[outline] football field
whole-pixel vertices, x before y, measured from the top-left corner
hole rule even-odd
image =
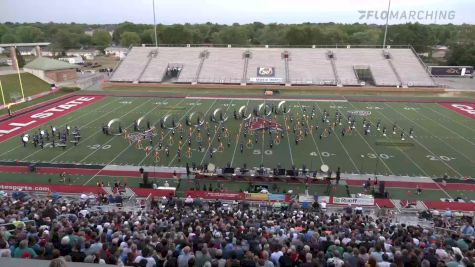
[[[108,96],[92,104],[50,121],[46,124],[27,131],[30,137],[28,144],[24,148],[19,135],[0,143],[0,161],[119,165],[181,167],[194,164],[199,165],[212,163],[218,167],[242,167],[245,163],[248,168],[263,166],[302,169],[304,164],[309,171],[317,170],[325,163],[334,173],[339,166],[342,173],[353,173],[410,176],[441,177],[446,174],[450,177],[475,177],[475,120],[460,114],[438,103],[354,101],[343,98],[333,99],[282,99],[196,98],[124,97]],[[76,147],[68,141],[66,147],[53,147],[51,141],[45,140],[44,148],[35,147],[31,141],[31,137],[41,130],[50,130],[52,126],[62,131],[66,126],[79,127],[81,138]],[[102,130],[103,126],[110,124],[111,135],[105,135]],[[138,127],[138,131],[134,130],[134,124]],[[119,124],[123,133],[119,134]],[[386,136],[382,133],[386,127]],[[411,138],[409,129],[413,129]]]

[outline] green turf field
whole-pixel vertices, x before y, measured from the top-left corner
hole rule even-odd
[[[234,111],[245,105],[248,112],[262,104],[276,106],[280,101],[249,100],[162,98],[152,97],[108,97],[87,107],[52,121],[47,126],[63,127],[67,124],[80,127],[82,139],[77,147],[70,145],[65,149],[47,147],[43,150],[30,145],[23,149],[19,136],[0,144],[0,160],[89,163],[142,165],[147,166],[183,166],[187,163],[213,163],[217,166],[224,166],[229,163],[233,166],[257,167],[261,165],[272,168],[279,164],[286,169],[294,165],[300,169],[304,163],[307,168],[314,170],[325,164],[335,171],[338,166],[345,173],[367,173],[439,177],[446,173],[452,177],[475,176],[475,121],[464,117],[435,103],[417,103],[309,101],[287,101],[285,105],[290,112],[285,115],[280,114],[275,116],[276,123],[285,129],[279,144],[269,147],[270,139],[275,140],[277,134],[265,132],[243,134],[244,122],[233,118]],[[160,128],[160,120],[168,115],[184,125],[190,114],[195,119],[202,116],[210,127],[201,129],[202,151],[198,150],[198,128],[191,127],[192,142],[190,158],[186,140],[190,130],[188,125],[183,127],[183,134],[177,129],[173,137],[171,130],[157,130],[150,153],[147,157],[143,149],[138,149],[121,136],[107,136],[102,133],[101,126],[114,119],[121,119],[121,127],[132,133],[134,120],[144,117],[140,126],[145,127],[146,120]],[[341,135],[341,129],[349,126],[345,115],[355,111],[367,113],[366,120],[372,123],[371,133],[365,137],[362,124],[363,116],[356,116],[356,127],[351,134]],[[335,111],[343,113],[342,125],[337,125],[333,133],[320,139],[321,130],[327,128],[330,123],[321,121],[323,109],[329,113],[329,122],[335,122]],[[220,113],[229,118],[224,124],[229,134],[214,129],[219,123],[209,122],[209,116]],[[305,127],[309,128],[307,136],[302,134],[300,143],[296,144],[292,126],[298,122],[305,124],[299,128],[304,132]],[[163,131],[163,143],[159,161],[155,162],[155,148]],[[375,127],[378,120],[389,130],[385,138]],[[183,136],[180,162],[177,153],[181,134]],[[414,139],[408,138],[408,129],[414,127]],[[405,129],[405,141],[400,140],[401,129]],[[397,124],[397,134],[392,134],[392,125]],[[170,156],[165,156],[165,149],[168,145]],[[315,108],[315,118],[311,119],[312,108]],[[142,141],[142,147],[149,145],[147,141]],[[208,130],[212,144],[208,145]],[[244,147],[242,154],[239,147],[242,143]],[[210,159],[210,150],[216,151]]]
[[[7,103],[12,102],[22,98],[21,92],[19,78],[17,74],[10,74],[8,75],[0,75],[0,81],[2,82],[5,99]],[[36,94],[50,90],[51,86],[47,83],[33,75],[29,73],[20,73],[21,78],[25,97],[31,96]]]

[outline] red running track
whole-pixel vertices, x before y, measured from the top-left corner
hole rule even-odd
[[[453,211],[475,211],[475,203],[471,203],[469,202],[465,203],[455,202],[450,202],[430,201],[423,201],[424,203],[427,207],[429,209],[444,210],[449,209]]]
[[[400,188],[415,189],[418,184],[421,189],[437,189],[441,190],[437,183],[419,182],[412,182],[392,181],[385,181],[385,187],[394,188]],[[361,187],[366,181],[362,180],[346,180],[348,185],[351,186],[357,186]]]
[[[141,178],[141,174],[137,171],[119,171],[94,169],[78,168],[68,168],[46,167],[36,167],[36,173],[41,174],[59,174],[63,172],[74,175],[87,175],[106,176],[129,177],[137,178]],[[23,173],[28,173],[29,169],[28,166],[0,166],[0,172]],[[173,173],[161,172],[153,172],[148,174],[150,178],[171,178],[173,175]]]

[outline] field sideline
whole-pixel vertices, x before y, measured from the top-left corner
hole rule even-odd
[[[299,169],[304,165],[311,170],[317,169],[324,163],[334,170],[339,166],[343,173],[366,173],[385,175],[440,177],[446,173],[451,177],[475,177],[475,120],[463,116],[437,103],[391,102],[367,102],[333,99],[285,101],[290,111],[287,115],[277,115],[274,121],[284,129],[284,134],[279,144],[270,148],[270,140],[276,136],[263,132],[256,132],[256,136],[243,134],[244,123],[233,118],[233,112],[243,106],[250,110],[261,105],[275,106],[280,102],[275,100],[213,99],[196,98],[122,97],[110,96],[88,106],[48,122],[42,129],[54,126],[58,129],[67,125],[80,127],[82,137],[77,147],[70,145],[65,149],[46,147],[42,150],[29,144],[24,148],[18,137],[0,143],[0,161],[16,161],[90,164],[182,167],[188,164],[213,163],[220,167],[225,165],[256,167],[263,165],[274,169],[279,164],[286,169],[294,165]],[[197,128],[191,127],[192,142],[190,158],[186,153],[188,146],[186,140],[190,130],[188,126],[183,128],[183,141],[177,131],[174,136],[170,130],[163,130],[164,142],[159,153],[160,159],[156,162],[154,149],[158,147],[158,138],[162,130],[158,130],[148,156],[134,144],[130,144],[121,136],[107,136],[101,133],[102,126],[113,119],[120,119],[122,128],[131,133],[134,121],[142,117],[158,128],[160,119],[172,115],[182,124],[190,114],[201,114],[209,123],[211,145],[208,145],[207,129],[202,129],[202,150],[198,152]],[[356,116],[356,129],[343,137],[340,132],[343,127],[348,128],[346,117],[348,112],[367,113],[366,121],[371,122],[373,128],[368,136],[364,135],[361,116]],[[319,136],[329,123],[321,121],[323,110],[329,112],[329,121],[334,122],[336,110],[343,114],[342,126],[337,125],[332,134],[320,140]],[[209,121],[209,117],[217,110],[229,119],[225,124],[229,137],[214,131],[215,123]],[[305,120],[305,127],[313,129],[296,144],[292,127],[298,120]],[[377,120],[389,130],[386,137],[376,130]],[[406,134],[405,142],[401,142],[399,133],[403,128]],[[408,129],[414,127],[414,139],[408,138]],[[182,155],[180,162],[177,152],[180,139]],[[392,125],[397,124],[397,134],[392,134]],[[164,150],[167,145],[171,154],[167,157]],[[314,107],[315,119],[309,119]],[[242,143],[245,147],[241,154],[240,147]],[[215,151],[210,159],[210,150]],[[29,130],[30,136],[36,130]],[[149,143],[143,141],[143,148]],[[305,112],[306,118],[301,117]],[[314,129],[318,124],[319,130]]]

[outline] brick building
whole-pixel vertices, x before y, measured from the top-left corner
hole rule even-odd
[[[24,66],[24,71],[32,74],[44,80],[48,81],[61,82],[75,80],[77,79],[76,69],[78,66],[61,61],[43,57],[39,57]]]

